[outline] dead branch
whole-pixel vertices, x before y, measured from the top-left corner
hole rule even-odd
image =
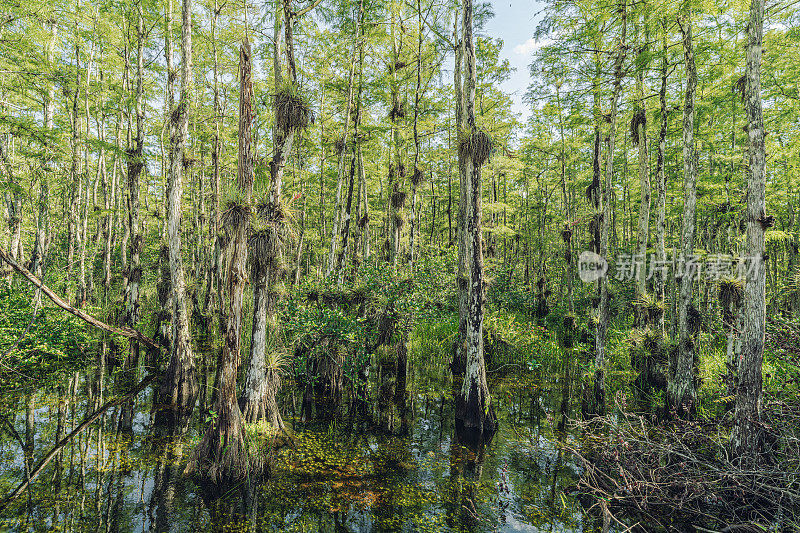
[[[73,307],[61,298],[34,275],[22,266],[17,263],[0,247],[0,257],[14,269],[24,277],[32,284],[41,290],[51,300],[58,306],[89,324],[99,329],[135,340],[155,349],[165,349],[156,342],[137,330],[126,326],[120,327],[111,326],[86,313],[79,309]]]

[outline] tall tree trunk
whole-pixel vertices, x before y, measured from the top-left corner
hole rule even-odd
[[[667,404],[668,414],[674,413],[678,417],[691,417],[695,413],[697,396],[695,384],[695,352],[694,339],[697,328],[690,311],[692,306],[694,274],[687,265],[694,253],[696,190],[697,173],[694,135],[695,97],[697,77],[692,39],[691,6],[687,3],[680,21],[682,33],[686,72],[686,86],[683,121],[683,151],[684,187],[685,191],[681,238],[682,264],[682,272],[678,278],[679,291],[678,308],[678,329],[679,341],[677,358],[670,362],[670,373],[667,394]]]
[[[459,311],[459,331],[453,350],[453,360],[451,364],[451,370],[454,376],[463,376],[466,368],[466,342],[468,307],[468,277],[466,233],[466,208],[467,198],[466,175],[466,163],[458,145],[466,129],[464,110],[463,62],[464,50],[464,44],[463,35],[458,35],[458,17],[455,15],[454,28],[455,52],[454,79],[456,148],[459,179],[459,199],[457,221],[458,265],[456,282],[458,291]]]
[[[473,39],[473,0],[463,0],[463,39],[465,66],[464,86],[466,131],[461,136],[469,135],[468,141],[463,137],[459,150],[464,156],[467,197],[465,219],[459,222],[466,227],[465,243],[468,266],[468,307],[466,330],[466,371],[460,392],[456,398],[456,428],[462,433],[464,442],[478,442],[493,435],[498,424],[488,389],[484,356],[483,332],[485,287],[483,263],[481,214],[482,210],[481,185],[481,166],[485,161],[476,141],[483,135],[477,129],[475,121],[476,57]]]
[[[36,234],[31,261],[31,269],[35,275],[41,279],[44,271],[44,263],[47,252],[47,246],[49,226],[49,189],[48,182],[52,169],[52,149],[48,146],[45,158],[45,172],[40,175],[39,182],[39,190],[38,211]],[[54,123],[55,82],[49,81],[44,95],[43,114],[43,126],[48,133],[53,131]],[[45,62],[49,73],[53,67],[53,64],[58,27],[54,19],[47,21],[50,37],[46,46],[45,55]]]
[[[364,165],[362,148],[359,144],[357,154],[358,162],[359,186],[361,201],[360,205],[363,206],[363,210],[359,212],[360,237],[362,250],[362,257],[366,260],[370,255],[370,229],[369,206],[366,181],[366,174]]]
[[[71,111],[71,160],[70,173],[71,183],[69,189],[67,231],[67,261],[66,276],[68,286],[72,279],[73,264],[76,247],[78,231],[81,181],[79,162],[79,126],[78,103],[80,95],[81,80],[80,61],[80,47],[78,41],[77,19],[76,18],[75,39],[74,47],[75,51],[75,85],[70,103]]]
[[[609,246],[609,238],[612,222],[612,208],[611,204],[614,172],[613,171],[616,127],[618,111],[618,102],[623,74],[622,68],[627,50],[626,38],[627,28],[627,0],[622,0],[620,4],[621,12],[621,34],[614,66],[614,84],[612,94],[610,122],[607,145],[606,173],[602,197],[602,226],[600,234],[600,255],[608,260]],[[595,369],[594,376],[594,412],[601,415],[605,414],[605,353],[609,315],[608,276],[600,278],[600,297],[596,335]]]
[[[390,114],[390,120],[392,124],[390,134],[390,146],[392,151],[387,191],[389,204],[388,214],[389,240],[388,259],[393,268],[397,267],[401,246],[401,234],[404,223],[403,210],[406,200],[406,194],[403,188],[406,170],[402,160],[402,149],[403,141],[400,129],[405,116],[405,104],[400,98],[400,80],[398,76],[398,71],[402,64],[400,59],[402,51],[402,31],[398,43],[397,28],[397,5],[392,3],[390,27],[390,37],[392,50],[390,87],[392,107]]]
[[[656,169],[657,191],[656,208],[656,256],[660,266],[667,266],[665,243],[666,199],[666,184],[665,161],[666,139],[668,124],[668,113],[666,101],[668,70],[667,25],[665,18],[662,22],[662,53],[660,73],[661,79],[659,94],[660,116],[661,120],[658,141]],[[655,299],[661,309],[656,327],[664,335],[665,295],[667,273],[663,268],[655,269],[654,285]]]
[[[139,181],[144,165],[143,155],[144,139],[143,80],[144,59],[143,54],[144,25],[141,2],[137,2],[137,21],[136,25],[137,47],[136,88],[135,104],[136,122],[136,132],[133,146],[129,147],[127,156],[128,178],[127,212],[128,223],[131,233],[129,262],[128,269],[128,282],[125,288],[125,316],[123,325],[135,328],[139,321],[140,317],[139,290],[142,273],[140,255],[143,248],[143,237],[139,220]],[[139,351],[138,343],[131,341],[129,354],[125,362],[126,369],[135,368],[138,363]]]
[[[210,237],[213,241],[213,254],[208,276],[207,290],[203,312],[207,314],[215,294],[218,313],[220,332],[224,331],[223,318],[223,286],[224,282],[223,247],[223,231],[221,223],[221,184],[220,163],[222,144],[221,146],[220,124],[223,120],[220,98],[219,77],[219,66],[216,35],[220,9],[217,0],[215,0],[211,24],[212,61],[213,79],[213,102],[214,132],[211,157],[212,161],[213,214],[212,222],[210,226]]]
[[[761,431],[762,369],[766,314],[765,305],[765,230],[772,225],[773,218],[766,215],[765,196],[766,166],[765,137],[762,108],[760,76],[763,34],[764,0],[752,0],[748,28],[745,101],[748,120],[747,127],[749,142],[749,171],[747,189],[747,260],[756,263],[753,273],[745,280],[741,340],[741,355],[739,359],[735,406],[734,423],[731,439],[734,452],[750,461],[761,451],[763,442]]]
[[[412,193],[409,239],[409,256],[412,270],[415,256],[416,235],[419,230],[417,227],[417,189],[423,178],[423,172],[420,166],[419,112],[421,95],[422,67],[423,21],[421,0],[417,0],[416,4],[418,20],[418,35],[416,55],[416,80],[414,102],[413,135],[414,139],[414,163],[411,177]]]
[[[298,93],[297,74],[294,53],[293,31],[298,17],[307,12],[308,8],[296,13],[292,8],[292,0],[283,0],[284,34],[288,81],[283,84],[279,58],[275,58],[275,84],[279,87],[275,103],[276,123],[273,158],[270,162],[271,181],[268,202],[259,207],[259,215],[264,226],[252,235],[253,248],[251,258],[253,266],[254,294],[254,311],[250,363],[248,367],[241,404],[247,421],[254,421],[265,415],[274,427],[283,430],[283,422],[277,406],[276,396],[280,387],[281,362],[279,355],[282,351],[277,313],[277,303],[284,291],[283,242],[285,238],[285,217],[281,201],[282,178],[288,156],[291,152],[297,131],[311,124],[311,113]],[[240,150],[243,142],[241,115],[245,110],[240,108]],[[252,164],[251,160],[249,183],[248,199],[252,191]],[[247,72],[249,77],[249,61],[250,49],[247,45]],[[307,117],[296,121],[295,117]],[[252,117],[252,108],[248,112]],[[240,168],[242,163],[240,152]]]
[[[253,121],[251,65],[251,50],[249,41],[246,36],[240,47],[239,60],[240,81],[237,184],[239,198],[229,203],[225,216],[224,224],[229,236],[230,255],[227,276],[228,311],[225,323],[224,340],[219,372],[218,389],[214,409],[218,416],[209,427],[197,451],[198,460],[206,467],[198,473],[214,482],[229,482],[247,477],[250,472],[250,462],[245,445],[243,419],[237,399],[236,384],[241,356],[241,346],[244,290],[247,279],[246,266],[254,175],[251,128]]]
[[[172,337],[171,358],[159,392],[165,423],[183,422],[191,414],[198,391],[195,368],[195,362],[191,344],[184,268],[181,255],[183,175],[185,167],[185,154],[188,137],[188,113],[191,102],[192,52],[191,26],[192,0],[182,0],[180,94],[178,104],[170,112],[170,127],[169,188],[167,222],[168,240],[168,254],[172,300]]]
[[[648,243],[651,196],[649,170],[649,161],[647,135],[647,117],[646,102],[644,94],[644,72],[646,64],[647,45],[640,47],[637,63],[636,81],[637,101],[634,111],[632,126],[636,130],[633,136],[634,144],[638,146],[638,169],[641,197],[638,220],[636,250],[634,260],[634,264],[638,266],[636,270],[637,320],[639,327],[644,326],[646,309],[643,304],[646,295],[647,261],[647,249]],[[648,41],[645,33],[644,42]],[[645,17],[645,28],[648,23]]]
[[[338,251],[341,228],[344,224],[345,210],[342,194],[342,190],[345,178],[346,159],[350,123],[352,112],[354,74],[356,65],[356,61],[351,61],[351,68],[349,69],[348,82],[347,104],[345,110],[344,132],[339,146],[337,142],[338,156],[338,165],[335,210],[332,221],[331,238],[329,251],[328,264],[326,272],[328,274],[334,273],[337,266]],[[357,44],[358,38],[353,42],[353,60]]]

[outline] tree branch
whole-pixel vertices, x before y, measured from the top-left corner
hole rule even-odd
[[[136,340],[152,348],[159,349],[164,349],[157,342],[134,329],[126,326],[120,327],[116,327],[109,325],[82,311],[73,307],[62,299],[33,274],[29,271],[17,263],[0,247],[0,258],[10,265],[14,269],[24,277],[32,284],[38,288],[51,300],[58,306],[91,325],[102,330]]]

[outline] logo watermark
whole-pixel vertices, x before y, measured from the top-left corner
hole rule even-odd
[[[666,278],[672,272],[677,279],[688,278],[692,280],[702,279],[712,281],[724,279],[735,279],[739,280],[752,279],[758,274],[762,259],[756,256],[746,256],[734,257],[728,254],[710,254],[703,256],[695,254],[686,255],[682,254],[667,256],[660,258],[655,254],[621,254],[614,258],[612,277],[619,281],[635,280],[644,273],[646,279],[650,280],[656,275]],[[578,277],[585,282],[593,282],[607,275],[610,269],[608,261],[597,253],[585,251],[580,254],[578,265]]]
[[[580,254],[578,262],[578,274],[580,279],[586,283],[596,281],[605,276],[609,267],[608,262],[600,255],[590,251],[585,251]]]

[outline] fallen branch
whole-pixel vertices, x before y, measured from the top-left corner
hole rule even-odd
[[[165,349],[156,342],[137,330],[126,326],[120,327],[111,326],[84,312],[79,309],[73,307],[61,298],[29,271],[17,263],[0,247],[0,257],[14,269],[24,277],[32,284],[41,290],[51,300],[58,306],[91,325],[99,329],[135,340],[152,348],[159,349]]]
[[[108,409],[125,403],[138,394],[159,376],[152,374],[143,379],[135,388],[123,396],[110,400],[92,413],[80,424],[72,431],[55,445],[39,462],[33,469],[24,481],[0,503],[0,512],[4,511],[28,486],[44,469],[49,462],[57,455],[59,451],[75,437],[90,425]]]

